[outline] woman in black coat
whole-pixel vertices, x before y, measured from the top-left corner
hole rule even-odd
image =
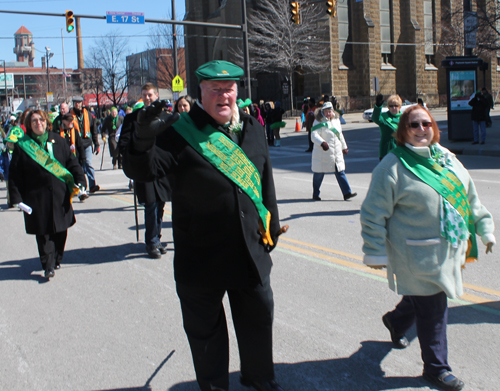
[[[47,278],[54,277],[54,270],[59,268],[62,260],[67,236],[67,229],[76,222],[71,203],[72,194],[67,184],[45,168],[31,157],[21,145],[25,145],[22,138],[15,146],[9,172],[9,190],[12,203],[17,204],[22,202],[32,209],[32,214],[24,213],[26,233],[36,235],[36,239],[41,262]],[[39,110],[34,110],[28,114],[25,120],[26,134],[26,141],[33,141],[71,173],[75,184],[82,189],[86,188],[86,180],[82,169],[76,158],[63,138],[58,134],[51,131],[51,124],[46,112]]]

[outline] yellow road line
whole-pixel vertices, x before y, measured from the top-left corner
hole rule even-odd
[[[284,241],[319,250],[326,252],[340,255],[357,260],[362,261],[362,257],[344,252],[321,246],[319,246],[289,238],[281,237],[278,246],[302,254],[321,259],[362,272],[386,278],[386,271],[382,270],[372,269],[362,264],[336,258],[329,255],[323,254],[310,250],[284,243]],[[460,297],[463,300],[478,304],[486,304],[489,306],[500,309],[500,303],[497,301],[489,299],[472,294],[466,293]],[[465,288],[478,292],[500,297],[500,291],[470,284],[464,284]]]

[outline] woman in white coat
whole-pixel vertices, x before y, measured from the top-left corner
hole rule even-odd
[[[342,133],[339,116],[334,110],[331,102],[325,102],[322,108],[315,113],[316,117],[311,130],[311,139],[314,144],[312,158],[313,184],[313,200],[322,200],[319,196],[321,186],[325,173],[335,173],[339,185],[346,201],[351,198],[355,197],[358,193],[352,193],[349,184],[345,175],[345,164],[343,155],[348,153],[348,149]]]

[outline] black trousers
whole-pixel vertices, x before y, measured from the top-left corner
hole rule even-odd
[[[63,257],[67,235],[67,230],[61,232],[45,235],[36,235],[36,239],[40,258],[43,269],[44,270],[54,269],[56,265],[60,265]]]
[[[396,332],[400,333],[404,333],[416,322],[417,335],[420,343],[422,359],[424,363],[424,372],[437,376],[446,371],[451,371],[448,360],[447,336],[446,332],[448,316],[447,298],[445,292],[441,292],[431,296],[403,296],[401,301],[389,315],[390,320]]]
[[[262,284],[246,289],[213,289],[205,287],[193,287],[177,283],[177,293],[180,301],[185,331],[190,345],[198,383],[202,391],[208,391],[216,389],[229,390],[229,346],[226,319],[222,299],[227,291],[230,304],[233,321],[239,348],[241,375],[250,380],[268,381],[274,379],[274,370],[272,354],[272,328],[274,304],[272,291],[269,276]]]

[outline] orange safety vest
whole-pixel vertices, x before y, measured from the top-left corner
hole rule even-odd
[[[70,145],[70,149],[75,156],[76,156],[76,150],[75,143],[76,145],[75,138],[75,130],[74,126],[71,130],[70,137],[70,141],[71,141]],[[62,126],[61,124],[60,131],[60,136],[64,138],[65,138],[66,129],[65,131]]]
[[[90,138],[91,136],[90,129],[90,125],[88,113],[86,109],[84,108],[82,112],[83,114],[84,135],[82,133],[79,126],[79,122],[77,117],[74,112],[74,110],[70,110],[73,116],[73,121],[74,127],[80,134],[82,138]]]

